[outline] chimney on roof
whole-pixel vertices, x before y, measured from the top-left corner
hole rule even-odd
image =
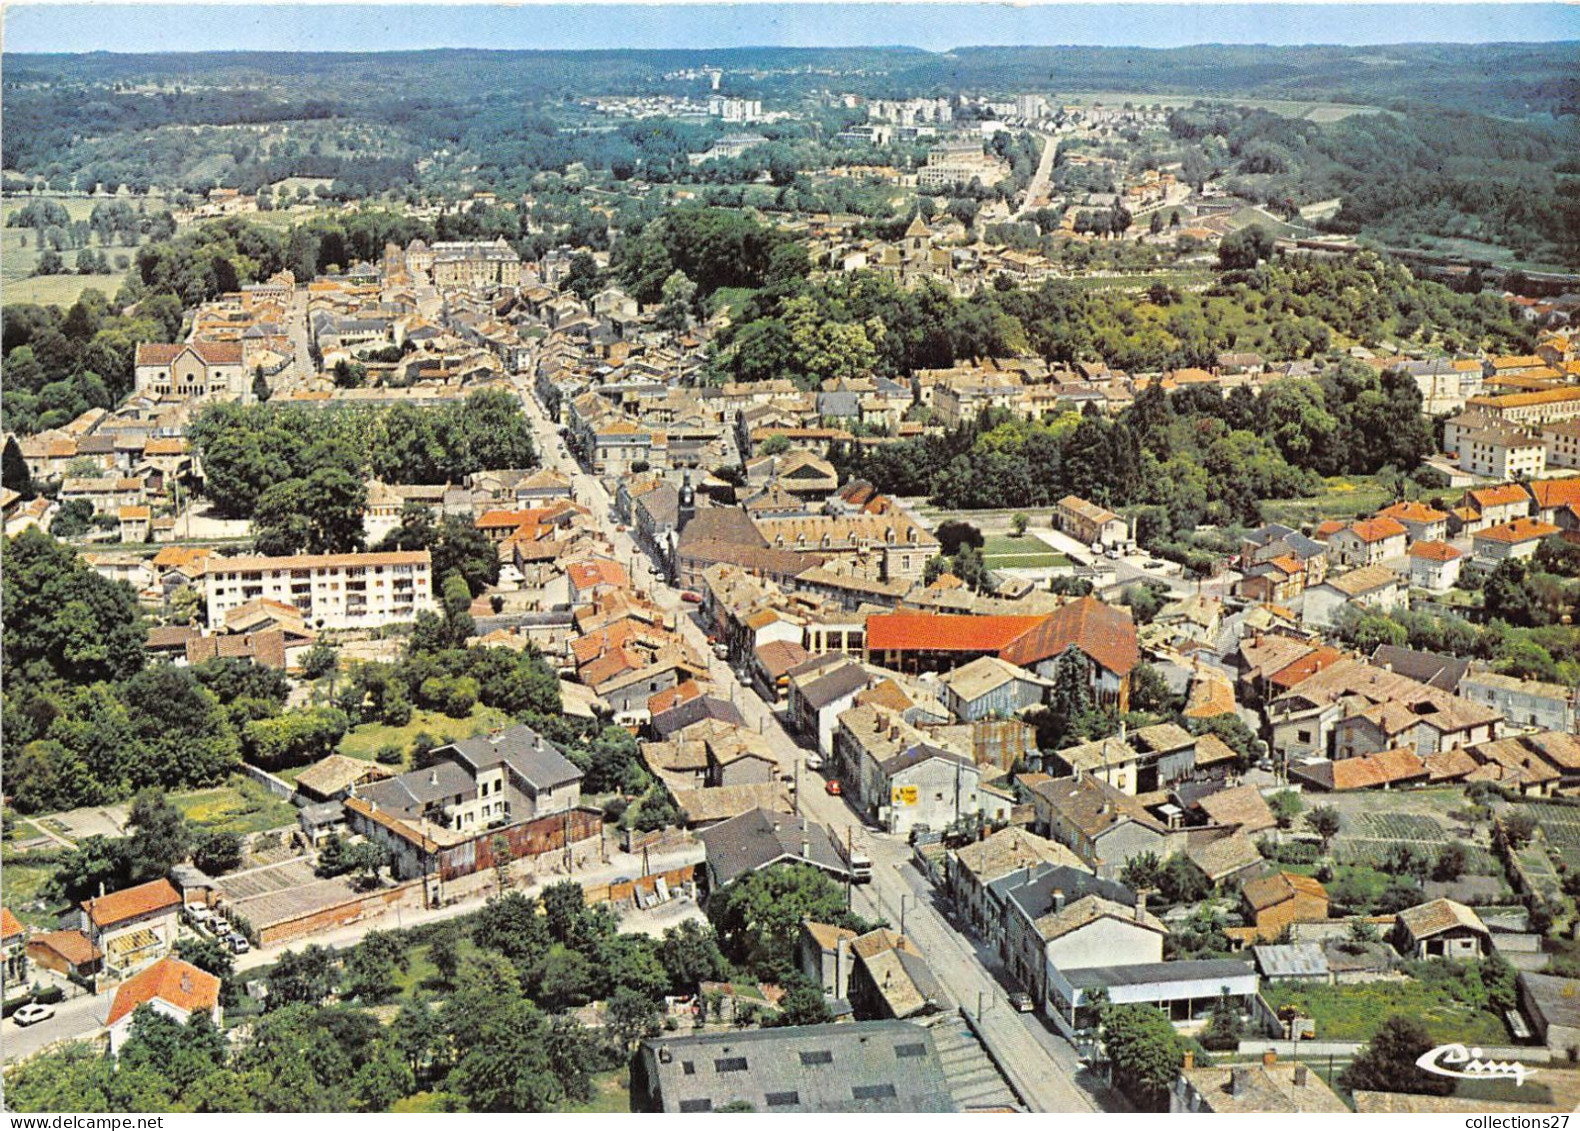
[[[1055,889],[1052,894],[1053,904],[1053,908],[1055,912],[1062,911],[1065,905],[1065,892],[1061,889]]]
[[[1307,1084],[1308,1067],[1304,1064],[1297,1064],[1294,1069],[1293,1076],[1293,1083],[1296,1088],[1304,1088]]]
[[[1250,1069],[1246,1066],[1234,1066],[1231,1071],[1231,1095],[1235,1098],[1242,1098],[1247,1095],[1250,1089]]]
[[[1145,892],[1141,892],[1137,894],[1135,908],[1135,919],[1139,922],[1144,921],[1146,914],[1146,909],[1147,897]]]
[[[1277,1054],[1276,1049],[1271,1047],[1264,1050],[1262,1057],[1262,1063],[1264,1067],[1271,1067],[1277,1063]]]
[[[437,773],[436,768],[431,768],[429,776],[429,784],[435,786],[438,784]]]
[[[193,990],[191,975],[189,971],[183,971],[181,975],[180,984],[180,988],[183,993],[191,994]]]
[[[898,726],[896,724],[889,727],[889,739],[892,741],[897,740],[898,736]]]

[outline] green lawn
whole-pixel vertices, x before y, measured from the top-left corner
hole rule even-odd
[[[983,550],[985,564],[989,568],[1038,568],[1068,566],[1071,561],[1064,555],[1054,550],[1046,544],[1029,533],[1019,538],[1009,535],[986,535]]]
[[[510,723],[509,715],[495,709],[478,706],[467,719],[455,719],[432,710],[415,710],[409,723],[400,727],[377,724],[364,724],[353,729],[341,742],[339,753],[371,761],[379,749],[388,744],[395,744],[408,751],[414,739],[423,732],[446,741],[469,737]]]
[[[248,779],[235,776],[227,786],[195,792],[171,795],[170,800],[190,821],[206,830],[228,832],[243,835],[296,824],[298,810],[295,806],[275,796],[262,786]]]
[[[1393,1015],[1409,1016],[1424,1024],[1436,1043],[1459,1042],[1468,1045],[1502,1045],[1511,1039],[1504,1022],[1496,1014],[1460,1003],[1443,991],[1414,980],[1338,985],[1303,983],[1264,983],[1262,995],[1275,1011],[1292,1004],[1315,1021],[1315,1039],[1327,1041],[1367,1041],[1383,1021]]]
[[[593,1097],[587,1104],[564,1104],[555,1110],[566,1113],[628,1113],[632,1111],[631,1104],[629,1069],[623,1068],[594,1074],[591,1081],[594,1091]]]
[[[1260,504],[1263,520],[1298,527],[1303,523],[1315,523],[1329,518],[1346,520],[1372,513],[1391,504],[1393,500],[1391,492],[1369,476],[1330,477],[1322,494],[1307,498],[1265,500]]]

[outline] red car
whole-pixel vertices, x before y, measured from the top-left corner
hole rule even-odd
[[[825,786],[825,791],[828,795],[835,796],[840,796],[842,793],[842,788],[839,780],[829,780]]]
[[[703,602],[701,595],[693,591],[688,590],[681,593],[680,597],[683,602],[699,605]]]

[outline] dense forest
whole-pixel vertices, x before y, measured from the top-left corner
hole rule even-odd
[[[948,433],[874,447],[845,464],[843,471],[872,481],[880,490],[906,496],[927,495],[946,508],[1045,507],[1070,492],[1111,507],[1143,507],[1138,534],[1144,542],[1165,540],[1201,524],[1259,523],[1258,500],[1316,493],[1322,476],[1413,471],[1433,447],[1429,424],[1421,414],[1420,392],[1411,378],[1342,361],[1315,378],[1277,381],[1258,397],[1241,388],[1226,399],[1214,388],[1194,387],[1169,395],[1154,383],[1112,421],[1095,412],[1071,413],[1046,421],[1024,421],[994,411]]]
[[[1255,228],[1225,241],[1219,257],[1226,267],[1203,292],[1182,292],[1159,282],[1143,293],[1092,290],[1054,279],[1035,289],[991,287],[963,300],[934,285],[906,290],[875,273],[859,272],[812,282],[785,277],[757,292],[719,340],[712,367],[717,379],[754,380],[788,376],[811,389],[824,379],[875,373],[895,378],[976,358],[1029,352],[1064,365],[1096,360],[1128,372],[1213,364],[1217,352],[1254,350],[1272,362],[1312,357],[1349,344],[1400,340],[1436,345],[1450,351],[1486,348],[1503,353],[1530,346],[1533,330],[1494,295],[1460,295],[1438,284],[1419,281],[1401,267],[1369,253],[1339,260],[1299,256],[1265,258],[1272,244]]]
[[[1181,144],[1186,177],[1197,184],[1216,174],[1230,191],[1293,215],[1299,205],[1332,198],[1343,200],[1338,214],[1323,224],[1328,230],[1351,234],[1364,232],[1388,243],[1423,246],[1449,237],[1508,247],[1519,255],[1572,264],[1580,263],[1580,179],[1555,175],[1559,163],[1571,158],[1580,139],[1572,123],[1502,121],[1476,113],[1413,106],[1408,114],[1361,114],[1323,125],[1242,107],[1199,104],[1170,114],[1169,131]]]
[[[749,186],[765,173],[782,203],[817,208],[872,205],[815,190],[797,172],[825,167],[835,133],[863,114],[826,103],[828,86],[870,96],[948,95],[985,91],[1121,91],[1141,96],[1343,102],[1390,111],[1321,123],[1249,110],[1175,115],[1180,134],[1205,143],[1192,153],[1195,165],[1220,169],[1257,200],[1292,205],[1342,194],[1347,202],[1335,225],[1399,242],[1419,232],[1507,247],[1526,257],[1573,264],[1577,258],[1575,181],[1557,176],[1558,163],[1578,145],[1572,48],[1562,44],[1340,48],[1197,47],[1160,51],[1078,48],[962,49],[942,56],[908,49],[817,50],[767,49],[708,52],[708,62],[725,70],[724,92],[792,104],[805,120],[759,126],[769,142],[750,154],[693,166],[688,159],[730,128],[721,122],[653,119],[611,125],[577,101],[600,93],[707,97],[705,77],[665,77],[697,65],[694,52],[400,52],[363,55],[226,53],[173,56],[14,56],[7,59],[4,167],[9,185],[85,190],[95,185],[202,191],[219,183],[248,191],[295,176],[325,179],[324,194],[343,200],[485,187],[512,194],[528,189],[540,174],[587,170],[602,180]],[[1015,182],[1030,175],[1017,153]]]

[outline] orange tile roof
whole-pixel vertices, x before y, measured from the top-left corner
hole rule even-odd
[[[55,953],[74,966],[86,965],[102,957],[102,952],[79,930],[59,930],[35,935],[29,939],[28,946],[30,950],[35,946]]]
[[[221,983],[219,978],[179,959],[166,957],[125,982],[117,989],[106,1024],[112,1026],[139,1006],[157,1000],[170,1004],[190,1015],[200,1011],[213,1010],[218,1002]]]
[[[1423,540],[1414,544],[1410,551],[1410,555],[1415,558],[1445,562],[1454,560],[1463,556],[1461,551],[1447,543],[1439,541],[1429,541]]]
[[[602,561],[577,562],[568,567],[567,574],[572,585],[579,590],[598,585],[610,585],[621,588],[629,587],[630,581],[626,570],[616,562]]]
[[[163,878],[112,893],[103,897],[82,901],[81,905],[96,925],[103,928],[162,909],[179,905],[182,899],[168,880]]]
[[[1378,517],[1371,519],[1358,521],[1351,524],[1349,529],[1364,542],[1370,543],[1404,535],[1408,532],[1402,524],[1390,517]]]
[[[673,687],[657,692],[649,698],[647,706],[651,717],[697,698],[702,695],[702,689],[696,681],[689,679]]]
[[[1580,388],[1570,386],[1537,392],[1528,392],[1489,396],[1478,396],[1470,398],[1466,401],[1467,406],[1499,408],[1527,407],[1531,406],[1562,403],[1573,400],[1580,400]]]
[[[1446,521],[1448,514],[1415,500],[1397,503],[1379,512],[1378,518],[1388,518],[1404,522],[1428,523]]]
[[[9,939],[24,934],[24,927],[9,908],[0,908],[0,938]]]
[[[1312,676],[1342,659],[1344,654],[1331,647],[1319,646],[1270,676],[1270,682],[1284,689],[1290,689]]]
[[[1122,677],[1128,674],[1140,661],[1136,625],[1127,612],[1089,595],[1061,607],[1022,635],[1000,653],[1001,658],[1024,667],[1055,657],[1073,645],[1102,667]]]
[[[1046,616],[977,616],[966,614],[942,614],[903,611],[891,613],[873,614],[867,620],[867,646],[871,652],[914,650],[998,652],[1046,620]]]
[[[1489,506],[1498,506],[1526,502],[1528,497],[1522,487],[1516,484],[1507,484],[1499,486],[1484,488],[1477,488],[1467,491],[1466,498],[1479,509],[1484,509]]]
[[[1317,540],[1325,540],[1345,528],[1345,524],[1339,520],[1326,520],[1318,525],[1312,536]]]
[[[1543,510],[1565,506],[1580,506],[1580,476],[1575,478],[1539,480],[1531,482],[1527,485],[1539,508]]]
[[[1474,539],[1510,543],[1517,543],[1550,536],[1560,532],[1560,528],[1552,524],[1529,518],[1520,518],[1510,522],[1487,528],[1474,534]]]

